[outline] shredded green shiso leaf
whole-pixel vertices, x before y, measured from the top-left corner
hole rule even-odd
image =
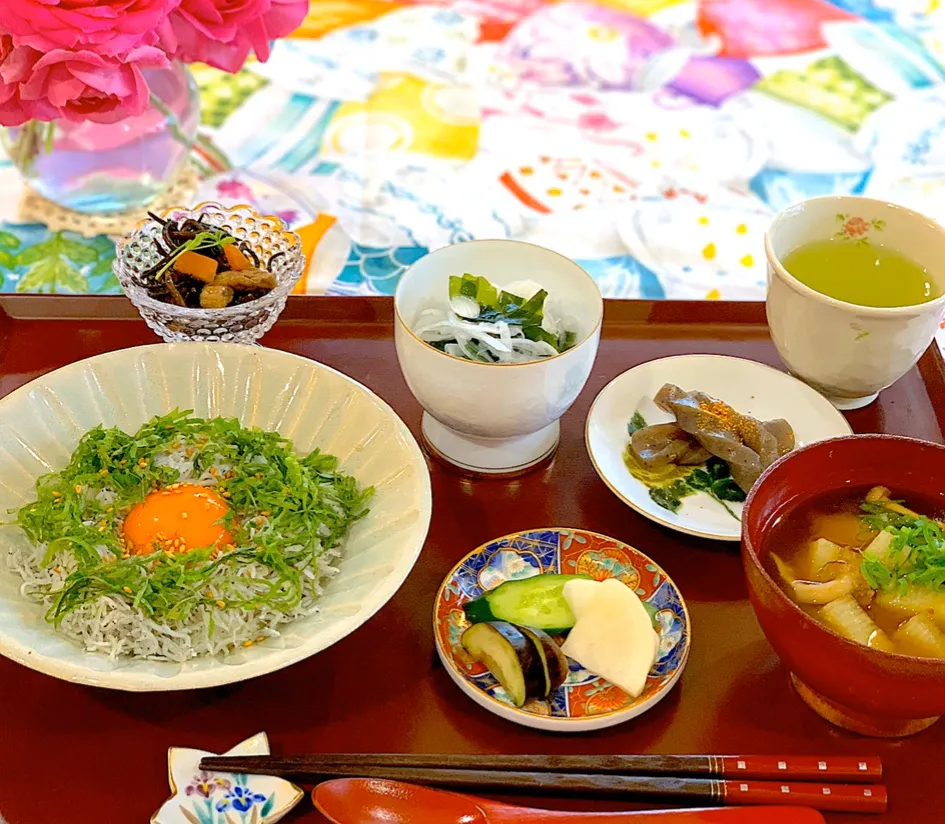
[[[303,457],[296,456],[291,442],[277,433],[243,427],[235,418],[202,419],[177,410],[155,418],[130,435],[118,429],[97,427],[84,435],[65,470],[41,476],[36,482],[36,500],[16,510],[16,521],[32,542],[49,544],[43,564],[48,567],[62,554],[73,557],[77,565],[58,592],[37,593],[55,598],[46,619],[57,624],[71,611],[104,595],[117,595],[156,620],[183,621],[201,604],[229,609],[253,610],[263,606],[286,613],[298,606],[306,589],[318,583],[302,575],[299,567],[340,544],[354,523],[366,515],[373,488],[361,489],[354,478],[337,471],[338,459],[316,450]],[[226,496],[231,509],[223,519],[233,539],[234,549],[221,555],[212,546],[174,555],[159,550],[151,555],[122,558],[121,528],[124,516],[152,490],[178,482],[181,474],[176,468],[155,464],[155,457],[191,448],[195,476],[223,463],[233,468],[220,476],[214,488]],[[239,590],[239,570],[253,561],[269,569],[263,593],[247,599]],[[114,493],[114,501],[105,504],[96,497],[105,489]],[[211,576],[215,593],[208,589]]]
[[[945,590],[945,534],[938,523],[924,516],[915,517],[891,511],[876,503],[864,502],[861,507],[864,511],[863,520],[874,528],[892,534],[893,538],[886,559],[880,559],[874,553],[865,552],[861,564],[861,573],[872,589],[897,590],[904,594],[913,586],[925,587],[937,591]]]

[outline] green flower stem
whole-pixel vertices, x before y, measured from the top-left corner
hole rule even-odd
[[[35,120],[30,120],[17,129],[16,138],[9,148],[10,158],[22,169],[27,173],[31,172],[44,143],[50,143],[55,125],[40,122]],[[44,129],[47,129],[45,137],[41,136]]]
[[[192,140],[183,132],[177,117],[166,105],[162,100],[152,93],[149,98],[152,106],[164,115],[167,120],[168,126],[174,138],[192,152],[197,152],[217,167],[215,171],[227,171],[232,169],[232,165],[224,153],[208,138],[199,134]]]

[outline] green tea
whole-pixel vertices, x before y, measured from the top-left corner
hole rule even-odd
[[[901,307],[929,302],[940,296],[941,292],[926,269],[901,254],[886,247],[867,242],[853,243],[843,240],[823,240],[799,247],[787,255],[782,263],[790,274],[809,287],[827,296],[853,304],[872,307]]]

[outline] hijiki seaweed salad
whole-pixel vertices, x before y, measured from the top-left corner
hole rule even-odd
[[[317,450],[301,457],[280,434],[242,426],[235,418],[195,418],[188,412],[177,411],[151,420],[132,435],[115,428],[98,427],[83,435],[65,470],[41,476],[36,483],[36,499],[16,510],[16,523],[29,539],[13,542],[7,565],[23,578],[22,593],[46,605],[48,621],[89,650],[106,654],[175,661],[247,647],[280,634],[278,627],[314,611],[325,579],[337,570],[332,567],[353,524],[366,515],[373,489],[361,489],[355,479],[338,471],[338,459]]]
[[[153,299],[188,308],[216,309],[248,303],[270,293],[278,284],[272,270],[273,262],[285,252],[276,252],[264,265],[248,242],[240,241],[224,229],[207,223],[202,216],[181,220],[165,219],[149,213],[150,218],[162,226],[160,238],[151,238],[161,260],[135,279]]]
[[[484,277],[468,274],[451,276],[449,282],[449,299],[445,307],[440,301],[421,312],[414,326],[415,333],[428,344],[451,356],[486,363],[523,363],[554,356],[572,348],[576,342],[575,321],[556,309],[547,292],[539,284],[529,281],[520,281],[499,289]]]

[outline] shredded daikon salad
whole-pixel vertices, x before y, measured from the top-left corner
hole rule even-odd
[[[486,363],[524,363],[554,356],[572,348],[576,341],[576,321],[562,312],[539,284],[529,281],[516,282],[499,289],[484,278],[466,273],[462,276],[450,276],[448,305],[437,304],[423,310],[414,324],[414,331],[425,342],[451,356]]]
[[[65,469],[38,478],[34,500],[17,510],[17,524],[28,539],[12,543],[6,563],[23,578],[22,593],[47,607],[47,621],[86,648],[112,657],[127,656],[176,661],[207,654],[224,653],[281,635],[277,627],[312,612],[352,525],[367,514],[372,489],[362,489],[354,478],[338,471],[338,460],[317,450],[298,456],[291,442],[277,433],[242,426],[235,418],[204,419],[176,411],[151,420],[134,434],[99,426],[84,435]],[[207,534],[226,537],[206,546]]]

